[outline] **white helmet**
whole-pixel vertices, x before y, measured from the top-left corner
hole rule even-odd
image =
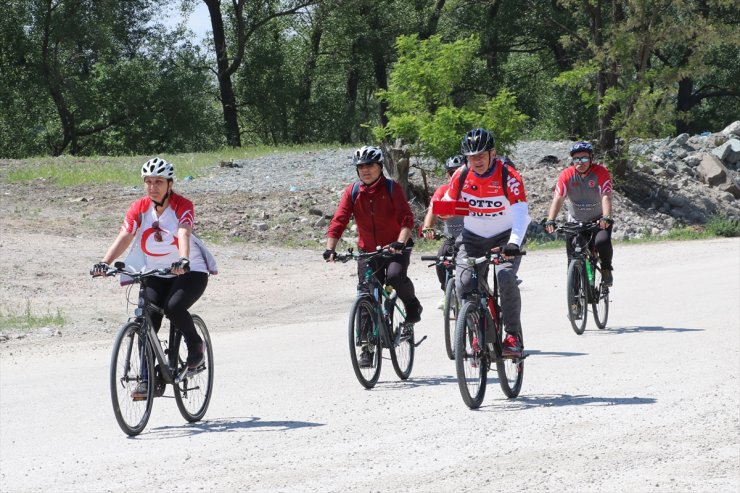
[[[165,160],[157,157],[148,160],[142,167],[141,172],[141,177],[154,176],[160,176],[169,179],[173,179],[175,174],[173,165]]]

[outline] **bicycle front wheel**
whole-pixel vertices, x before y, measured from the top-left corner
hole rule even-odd
[[[587,306],[588,282],[583,262],[577,259],[572,259],[569,265],[567,277],[567,292],[568,316],[573,329],[576,334],[580,335],[584,332],[587,319]]]
[[[110,369],[110,388],[113,410],[117,421],[122,430],[129,436],[138,435],[145,427],[151,414],[153,402],[154,380],[154,360],[151,346],[146,336],[142,336],[141,324],[134,322],[126,323],[119,331],[113,346]]]
[[[184,378],[178,383],[174,383],[176,403],[181,414],[188,422],[196,422],[203,418],[207,410],[211,398],[214,372],[213,351],[210,336],[204,321],[197,315],[192,315],[193,320],[196,331],[203,341],[204,361],[198,368],[186,372]],[[178,357],[178,362],[176,370],[178,375],[185,370],[188,351],[182,334],[178,331],[174,350]]]
[[[596,324],[599,329],[605,329],[609,312],[609,288],[603,285],[601,272],[599,269],[595,269],[595,275],[594,300],[592,307],[593,316]]]
[[[374,316],[374,305],[369,296],[362,296],[355,301],[351,310],[348,329],[350,356],[355,375],[362,386],[368,389],[374,387],[379,378],[382,361],[382,348],[380,337],[379,328]]]
[[[455,282],[455,278],[450,278],[447,282],[445,292],[444,321],[444,331],[446,351],[449,359],[455,360],[454,349],[454,344],[455,328],[460,306],[457,297]]]
[[[464,303],[460,310],[456,325],[455,336],[455,362],[458,385],[464,402],[470,409],[477,409],[481,404],[485,394],[487,379],[488,362],[483,349],[484,340],[481,327],[480,310],[476,303],[468,301]]]
[[[391,362],[396,373],[401,380],[405,380],[409,378],[413,366],[415,350],[414,328],[412,324],[407,325],[397,306],[397,297],[389,308],[389,317],[392,339],[388,344],[391,357]]]

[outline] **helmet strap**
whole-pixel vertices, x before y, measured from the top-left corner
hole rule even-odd
[[[158,208],[162,208],[165,203],[169,198],[171,194],[171,190],[170,183],[171,183],[168,179],[168,190],[163,198],[161,202],[155,201],[157,200],[151,199],[151,200],[156,206]]]

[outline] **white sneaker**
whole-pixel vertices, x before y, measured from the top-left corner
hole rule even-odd
[[[437,306],[438,309],[443,310],[444,310],[446,301],[446,297],[444,295],[440,300]]]

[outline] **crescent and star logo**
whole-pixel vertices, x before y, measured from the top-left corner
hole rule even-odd
[[[165,256],[170,253],[154,253],[149,251],[147,247],[149,237],[157,231],[153,228],[148,228],[142,235],[141,242],[141,246],[142,250],[146,255],[156,257]],[[178,237],[173,237],[173,241],[169,245],[175,245],[176,248],[180,248],[179,247]]]

